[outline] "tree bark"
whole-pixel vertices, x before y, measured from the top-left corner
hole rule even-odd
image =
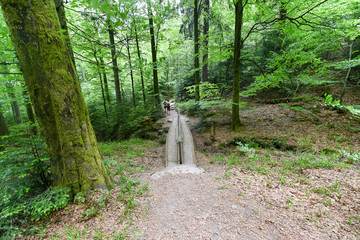
[[[275,42],[273,51],[276,53],[280,54],[282,46],[283,38],[282,34],[281,29],[285,27],[283,25],[285,18],[286,20],[287,12],[285,7],[285,3],[281,0],[277,0],[277,4],[279,8],[279,19],[282,20],[281,23],[282,24],[280,28],[276,28],[273,30],[274,32],[275,33],[271,34],[271,38],[274,39],[274,43]]]
[[[70,188],[73,195],[79,192],[85,192],[97,188],[108,188],[112,185],[106,171],[90,121],[88,112],[82,95],[78,78],[75,68],[65,42],[60,32],[61,28],[53,0],[2,0],[1,4],[14,46],[18,55],[30,96],[35,108],[38,121],[45,139],[51,163],[55,186],[60,187],[66,186]]]
[[[142,61],[140,49],[139,45],[139,41],[138,36],[136,23],[134,18],[135,34],[135,35],[137,50],[138,59],[140,66],[139,66],[141,81],[143,97],[144,105],[146,102],[146,98],[144,82],[143,73]]]
[[[119,76],[119,72],[116,54],[116,49],[115,45],[114,32],[110,23],[110,20],[108,20],[108,30],[110,43],[111,49],[111,53],[113,68],[114,77],[115,87],[116,101],[118,105],[121,105],[122,100],[121,99],[120,81]]]
[[[14,90],[14,85],[13,87],[12,83],[8,82],[7,85],[8,90],[9,92],[9,96],[11,99],[11,105],[14,118],[15,122],[18,124],[24,123],[23,122],[23,121],[20,110],[19,105],[17,100],[16,102],[16,96]]]
[[[32,126],[31,125],[31,130],[34,135],[36,135],[38,131],[36,126],[35,124],[36,122],[34,113],[33,109],[32,104],[29,98],[28,92],[24,89],[23,92],[24,103],[25,105],[28,118]]]
[[[204,20],[203,35],[204,39],[203,42],[204,54],[202,60],[202,65],[203,63],[201,78],[202,78],[202,82],[207,82],[208,80],[208,55],[209,57],[208,50],[208,46],[209,38],[208,34],[210,25],[208,19],[209,15],[210,1],[208,0],[204,0],[204,15],[203,22]]]
[[[239,114],[239,104],[240,82],[240,64],[241,50],[243,46],[243,42],[241,33],[243,22],[243,0],[238,0],[235,4],[235,27],[234,50],[234,68],[233,70],[234,72],[233,87],[232,118],[231,128],[234,130],[238,129],[241,125]]]
[[[195,74],[195,100],[198,101],[200,100],[200,90],[199,86],[200,82],[200,72],[199,67],[200,69],[199,58],[199,46],[200,48],[199,39],[199,28],[198,24],[199,16],[199,11],[198,0],[194,0],[194,62]]]
[[[127,42],[127,48],[129,64],[131,80],[132,90],[133,105],[136,106],[135,92],[134,85],[133,69],[132,68],[131,56],[130,51],[129,39],[128,36],[126,40]]]
[[[158,78],[157,59],[157,55],[155,39],[154,30],[153,15],[150,1],[148,1],[148,7],[149,21],[149,25],[151,40],[151,50],[152,54],[153,70],[153,84],[154,90],[155,102],[157,106],[159,105],[160,107],[160,98],[159,91]]]
[[[340,104],[343,104],[343,98],[346,92],[347,85],[348,79],[349,79],[352,68],[350,66],[347,72],[346,76],[343,82],[343,87],[340,97]],[[353,40],[349,45],[349,51],[348,60],[351,61],[353,52],[353,48],[354,42]]]
[[[1,105],[0,108],[0,140],[2,136],[9,135],[10,133],[8,128],[4,117],[1,110]],[[5,145],[4,147],[1,143],[0,145],[0,152],[5,150]],[[3,142],[4,141],[0,141],[2,144]]]
[[[10,133],[8,128],[4,117],[1,111],[0,114],[0,136],[2,136],[9,135]]]
[[[75,60],[73,50],[71,45],[70,38],[66,21],[67,21],[66,18],[63,0],[54,0],[56,8],[57,13],[59,20],[61,28],[64,30],[63,34],[65,37],[65,39],[67,50],[68,51],[70,55],[75,68],[76,68]]]
[[[97,59],[97,54],[95,48],[94,50],[94,57],[96,61],[98,69],[97,69],[99,77],[101,89],[103,101],[104,110],[106,119],[108,119],[108,116],[107,107],[105,93],[103,84],[102,73],[101,74],[102,67],[98,58]]]
[[[100,57],[101,68],[102,70],[104,85],[105,96],[109,106],[110,107],[111,100],[110,99],[109,89],[108,85],[107,76],[105,68],[104,60],[103,57]]]

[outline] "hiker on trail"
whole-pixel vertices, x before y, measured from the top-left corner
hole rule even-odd
[[[167,100],[164,100],[163,105],[165,113],[166,111],[167,113],[167,102],[168,104]]]
[[[167,105],[166,106],[168,114],[170,114],[171,109],[170,104],[169,100],[168,102],[167,100]]]

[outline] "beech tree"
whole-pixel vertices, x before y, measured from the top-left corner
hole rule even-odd
[[[32,102],[34,106],[38,121],[46,142],[51,161],[51,165],[54,179],[54,185],[60,187],[65,186],[70,188],[73,194],[84,192],[97,188],[110,188],[112,184],[106,172],[93,130],[89,119],[89,115],[81,91],[77,74],[72,58],[67,50],[67,45],[62,35],[62,30],[53,0],[2,0],[1,5],[20,63]]]
[[[142,92],[144,105],[146,103],[146,99],[145,88],[143,72],[143,61],[141,56],[141,52],[139,44],[139,38],[137,28],[138,28],[136,22],[135,17],[135,15],[133,19],[135,35],[136,45],[138,60],[138,62],[140,73],[141,80]]]
[[[315,0],[307,1],[306,3],[298,1],[289,2],[279,1],[274,4],[263,2],[256,2],[252,6],[248,0],[234,0],[235,12],[234,52],[233,72],[234,70],[233,83],[232,116],[232,128],[235,129],[239,128],[241,124],[239,116],[239,100],[241,73],[240,69],[242,58],[242,51],[245,43],[252,34],[263,31],[272,27],[277,23],[286,21],[293,26],[299,28],[304,25],[308,28],[313,28],[320,25],[319,20],[315,20],[308,17],[316,9],[329,1],[330,0]],[[244,28],[244,22],[246,19],[248,24],[249,22],[251,27]],[[247,15],[253,14],[251,18]],[[302,61],[292,61],[297,63]],[[259,66],[254,60],[255,65]],[[279,38],[277,33],[277,38]]]
[[[110,39],[111,51],[112,60],[114,76],[115,86],[116,97],[116,101],[118,105],[121,105],[122,100],[121,99],[121,90],[120,83],[119,72],[116,54],[115,35],[114,30],[111,24],[111,21],[109,20],[107,21],[108,25],[109,39]]]
[[[9,96],[11,99],[11,106],[14,117],[15,122],[18,123],[23,123],[23,122],[20,110],[18,100],[17,102],[16,97],[13,84],[12,82],[7,82],[7,85]]]
[[[200,100],[200,85],[199,87],[200,81],[200,74],[199,51],[200,47],[199,38],[199,12],[200,8],[199,5],[198,0],[194,0],[194,65],[195,73],[194,71],[195,77],[195,100],[198,101]]]
[[[149,28],[150,33],[151,45],[152,60],[153,68],[152,66],[153,72],[153,86],[154,90],[155,102],[157,105],[160,104],[159,87],[158,72],[157,53],[157,49],[155,40],[154,25],[154,16],[152,10],[151,1],[147,1],[148,7]]]
[[[210,0],[204,0],[204,11],[203,22],[204,26],[203,27],[203,48],[204,53],[202,59],[202,63],[203,67],[202,68],[202,72],[201,76],[202,82],[207,82],[208,80],[208,63],[209,51],[208,49],[209,37],[208,35],[210,26],[208,18],[209,18]]]
[[[0,140],[2,136],[9,135],[10,133],[8,128],[4,117],[2,112],[1,105],[0,108]],[[0,151],[3,151],[4,149],[4,147],[1,143],[0,145]]]

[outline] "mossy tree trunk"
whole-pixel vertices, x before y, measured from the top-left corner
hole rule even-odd
[[[73,194],[84,192],[97,188],[108,188],[112,186],[102,161],[95,135],[90,122],[88,112],[82,95],[78,78],[72,58],[68,52],[66,43],[62,37],[60,22],[57,16],[54,0],[3,0],[0,1],[15,49],[18,55],[30,96],[33,103],[39,124],[45,139],[50,157],[55,186],[62,187],[70,187]]]
[[[240,64],[241,50],[243,46],[243,41],[241,33],[243,22],[243,12],[244,8],[242,0],[238,0],[235,4],[235,28],[234,51],[234,65],[233,69],[234,73],[233,84],[233,89],[232,112],[232,121],[231,126],[233,130],[238,129],[241,125],[239,114],[239,104],[240,82]]]
[[[57,13],[59,20],[61,28],[64,30],[63,34],[65,39],[67,50],[69,53],[73,62],[73,63],[76,68],[75,61],[73,50],[71,45],[70,38],[66,21],[67,21],[66,18],[64,5],[64,1],[62,0],[54,0],[56,8]]]

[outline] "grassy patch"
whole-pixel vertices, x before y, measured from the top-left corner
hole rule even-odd
[[[227,164],[229,168],[234,167],[239,167],[244,170],[252,171],[260,174],[267,175],[271,174],[279,177],[280,183],[285,185],[286,181],[286,176],[294,174],[300,174],[309,169],[335,169],[348,168],[351,163],[355,164],[359,162],[359,154],[351,154],[344,151],[339,153],[338,151],[324,152],[317,153],[315,152],[292,152],[294,151],[282,152],[271,148],[266,150],[250,147],[250,145],[237,142],[238,145],[231,155],[226,156],[224,155],[219,155],[214,157],[209,161],[213,162],[220,161],[218,162]],[[307,182],[308,180],[299,178],[301,182]],[[339,159],[343,159],[343,161],[339,161]]]
[[[126,154],[128,158],[136,157],[134,156],[141,157],[143,156],[143,150],[147,148],[148,149],[152,147],[156,147],[160,145],[156,142],[137,138],[133,138],[125,141],[117,142],[100,142],[99,145],[101,151],[104,156],[114,156],[114,155],[122,157]]]
[[[63,216],[63,227],[56,232],[49,232],[52,227],[49,226],[40,231],[40,227],[34,227],[34,231],[38,232],[38,234],[52,236],[52,239],[126,239],[127,233],[127,228],[131,222],[131,217],[137,207],[136,200],[140,195],[147,194],[149,190],[148,183],[143,183],[134,177],[134,173],[142,172],[145,167],[139,164],[139,160],[146,156],[147,150],[158,146],[158,143],[150,141],[135,138],[126,141],[118,142],[103,142],[98,144],[104,157],[104,163],[108,172],[116,182],[114,187],[111,191],[105,190],[98,190],[87,196],[83,193],[78,193],[74,199],[74,205],[69,206],[65,214],[69,216]],[[119,231],[109,232],[102,229],[102,223],[107,224],[104,217],[110,214],[117,215],[118,221],[113,223],[117,227]],[[87,225],[87,221],[94,218],[100,223],[95,228]],[[77,223],[74,226],[67,221],[70,216]],[[86,227],[79,227],[83,224]],[[74,213],[74,209],[79,209],[75,212]]]

